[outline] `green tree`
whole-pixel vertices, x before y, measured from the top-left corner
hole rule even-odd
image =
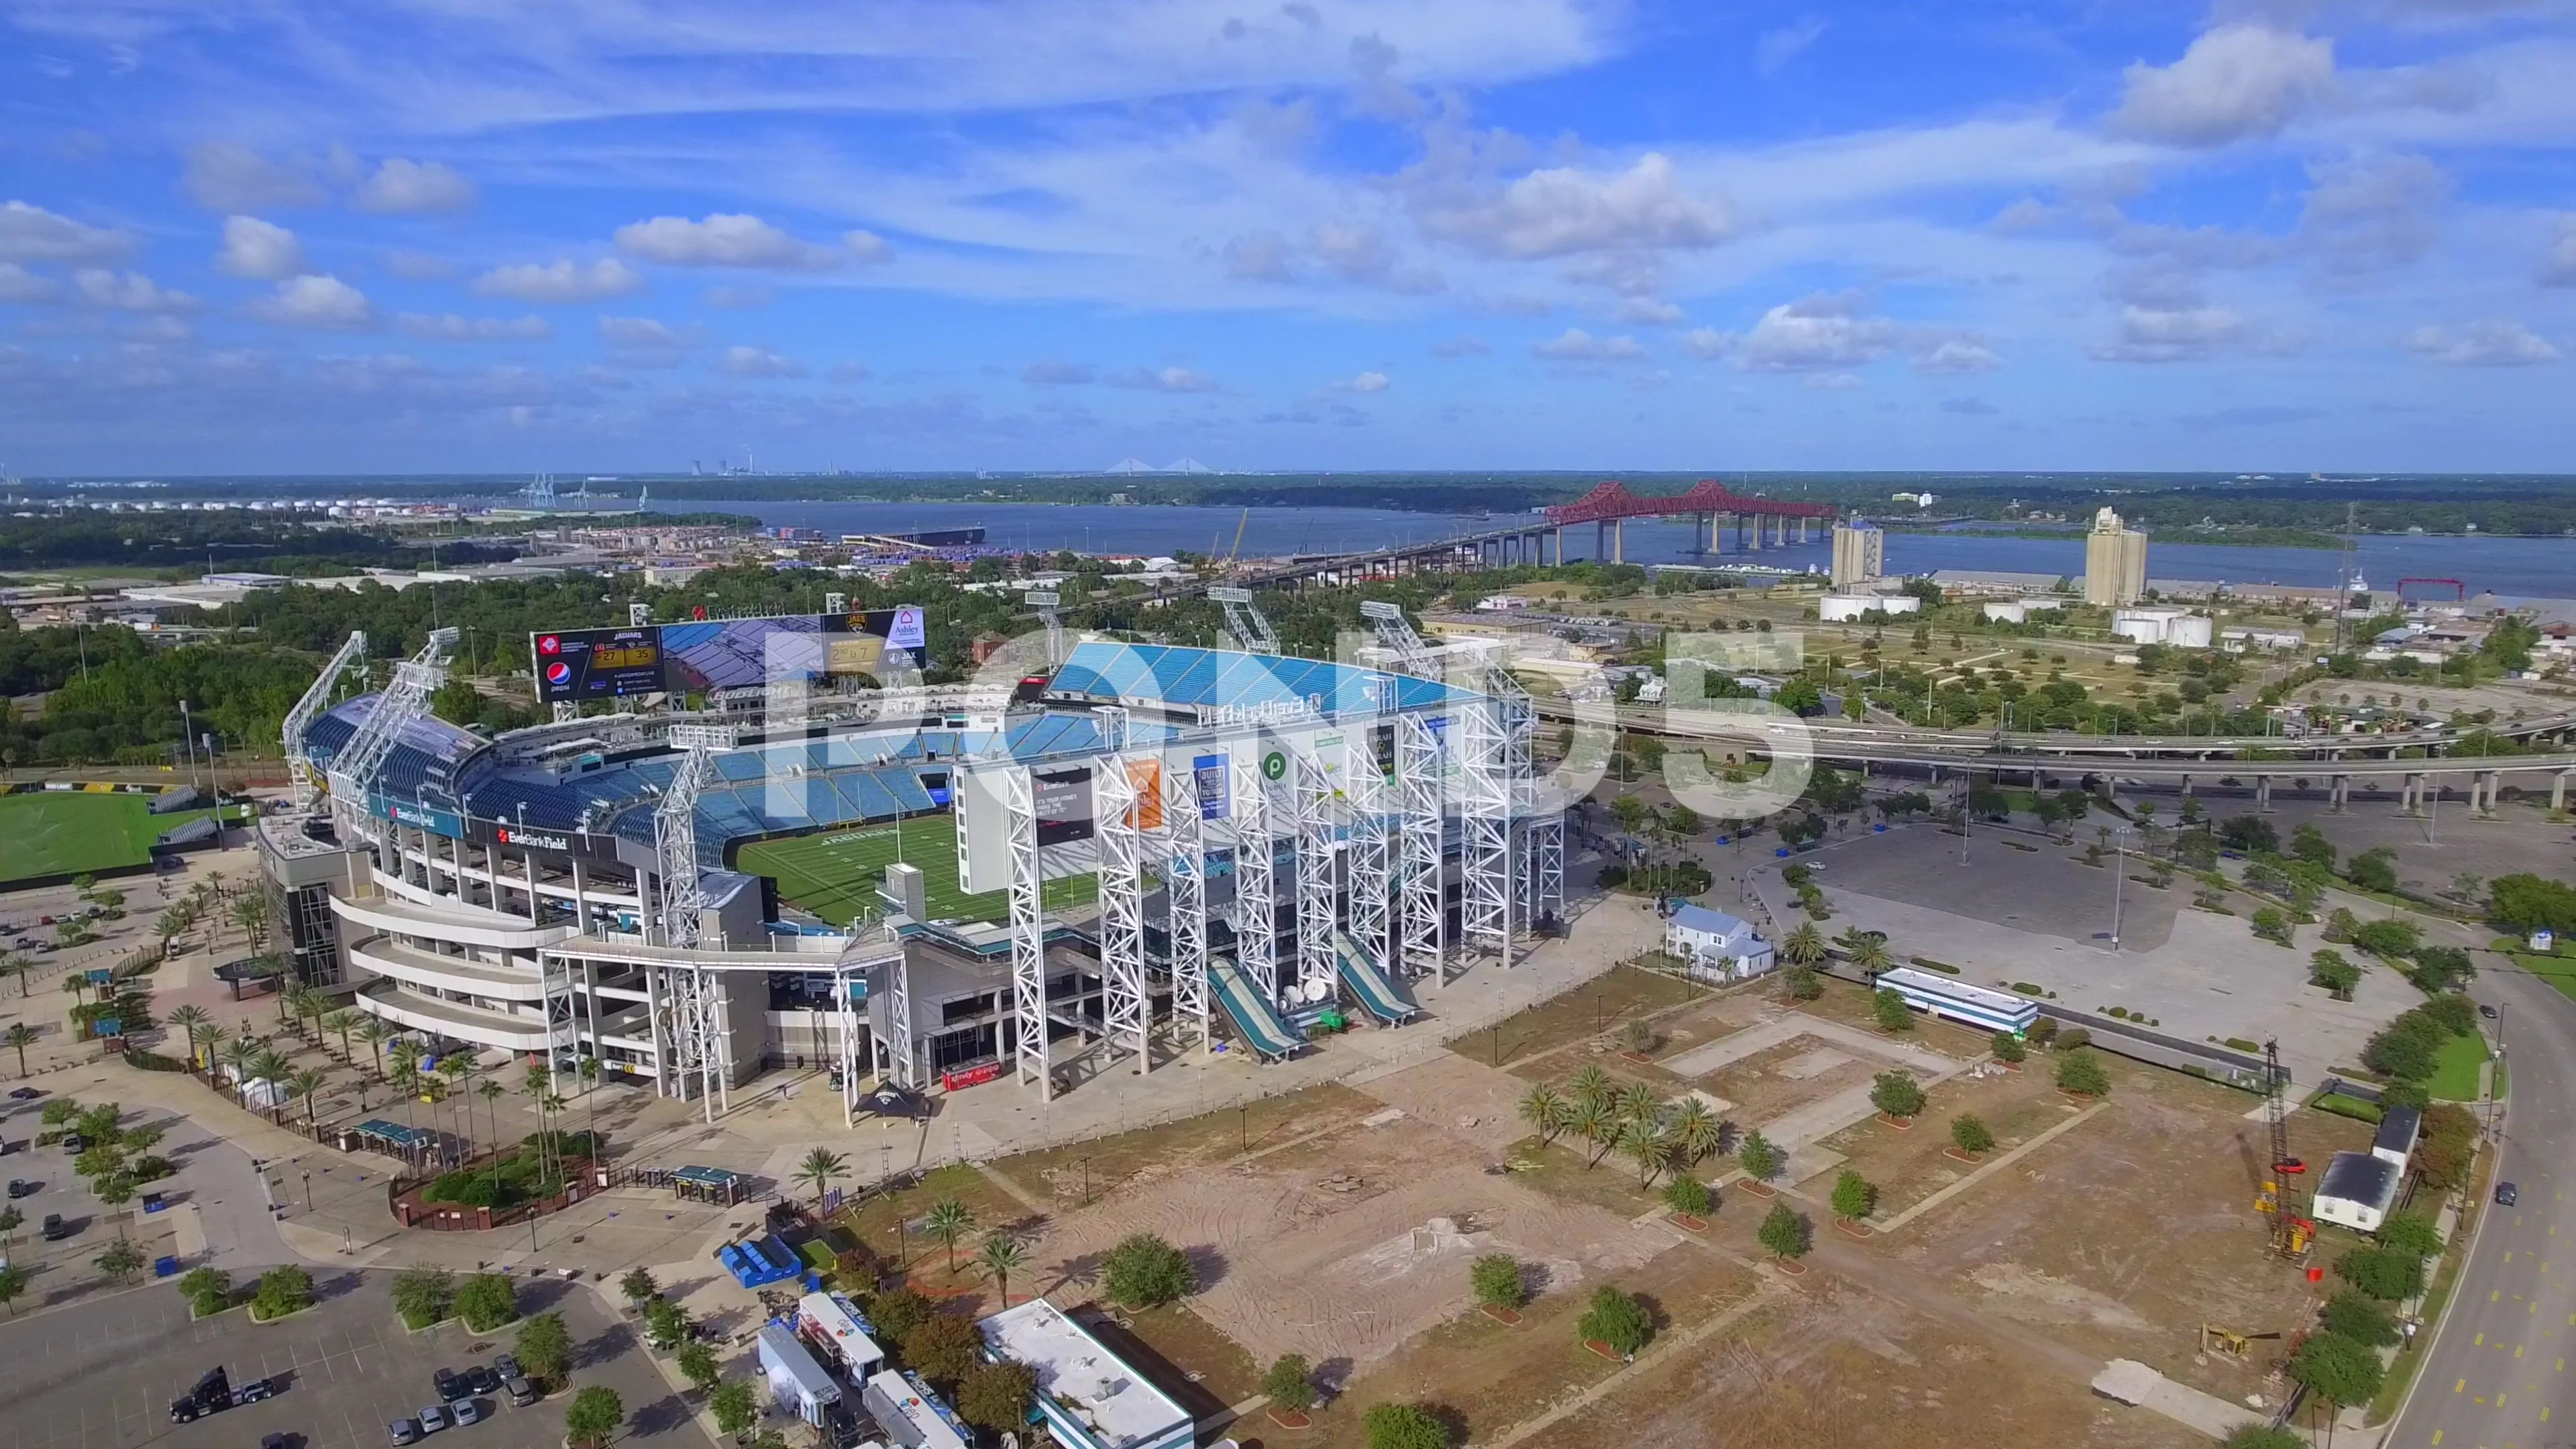
[[[1286,1354],[1274,1361],[1261,1380],[1261,1389],[1275,1407],[1292,1414],[1302,1414],[1311,1409],[1316,1400],[1312,1366],[1303,1355]]]
[[[1950,1127],[1953,1144],[1963,1153],[1974,1155],[1991,1150],[1995,1144],[1995,1138],[1987,1125],[1976,1114],[1963,1114],[1952,1119]]]
[[[1891,1118],[1909,1119],[1921,1113],[1926,1104],[1926,1096],[1921,1086],[1909,1075],[1901,1071],[1889,1071],[1875,1076],[1870,1096],[1873,1106]]]
[[[1783,989],[1792,1001],[1811,1002],[1821,998],[1825,989],[1818,974],[1812,967],[1792,966],[1782,972]]]
[[[1363,1417],[1363,1427],[1368,1449],[1450,1449],[1452,1441],[1448,1428],[1438,1417],[1417,1405],[1397,1403],[1379,1403],[1369,1407]]]
[[[960,1378],[956,1395],[957,1411],[967,1422],[999,1435],[1024,1430],[1037,1385],[1036,1371],[1028,1365],[1008,1360],[999,1362],[977,1363]]]
[[[734,1379],[719,1382],[708,1393],[707,1406],[721,1433],[738,1440],[757,1423],[759,1415],[758,1401],[748,1379]]]
[[[1677,1212],[1694,1218],[1705,1218],[1714,1210],[1714,1197],[1706,1183],[1685,1173],[1676,1175],[1666,1186],[1663,1196],[1667,1205]]]
[[[2361,978],[2362,970],[2340,952],[2330,948],[2321,948],[2311,953],[2310,983],[2327,989],[2338,1000],[2349,1001]]]
[[[1578,1324],[1578,1334],[1582,1339],[1601,1343],[1624,1356],[1632,1355],[1644,1346],[1653,1334],[1652,1316],[1636,1298],[1606,1283],[1595,1290]]]
[[[415,1265],[397,1274],[391,1288],[392,1304],[408,1326],[415,1329],[425,1328],[450,1316],[454,1309],[456,1290],[454,1275],[448,1270],[427,1265]]]
[[[2396,854],[2392,847],[2382,846],[2356,853],[2347,863],[2345,873],[2348,880],[2361,889],[2386,894],[2398,892],[2399,884],[2396,869]]]
[[[129,1240],[120,1238],[94,1258],[93,1262],[100,1272],[113,1281],[120,1283],[128,1281],[145,1267],[147,1261],[141,1249]]]
[[[619,1281],[619,1290],[631,1309],[640,1311],[644,1304],[660,1295],[659,1284],[648,1268],[638,1266],[625,1273]]]
[[[1997,1031],[1990,1040],[1990,1050],[1997,1060],[2008,1063],[2020,1063],[2027,1058],[2027,1046],[2023,1039],[2008,1031]]]
[[[1029,1259],[1026,1247],[1013,1237],[999,1232],[986,1236],[977,1257],[977,1266],[982,1275],[994,1280],[1002,1309],[1009,1306],[1008,1281],[1011,1274],[1023,1268]]]
[[[2421,1292],[2424,1282],[2424,1259],[2414,1254],[2388,1248],[2367,1247],[2350,1249],[2335,1260],[2334,1270],[2337,1275],[2370,1297],[2392,1303],[2404,1302]]]
[[[929,1299],[907,1287],[898,1287],[876,1294],[867,1305],[870,1317],[885,1341],[898,1344],[934,1311]]]
[[[713,1351],[703,1343],[692,1341],[682,1345],[675,1357],[675,1365],[683,1377],[701,1394],[709,1394],[721,1378],[721,1370]]]
[[[2390,1214],[2382,1223],[2377,1236],[2382,1245],[2396,1251],[2411,1253],[2419,1257],[2428,1257],[2440,1252],[2442,1239],[2432,1219],[2420,1212],[2409,1211]]]
[[[946,1251],[948,1268],[952,1275],[955,1270],[955,1248],[974,1228],[975,1220],[970,1210],[959,1199],[946,1197],[935,1202],[922,1219],[922,1230],[930,1237],[941,1243]]]
[[[2323,1310],[2322,1326],[2327,1332],[2339,1334],[2367,1346],[2391,1346],[2399,1342],[2401,1335],[2394,1314],[2366,1295],[2350,1289],[2333,1294]]]
[[[470,1276],[458,1287],[454,1301],[455,1311],[475,1333],[488,1333],[516,1320],[519,1315],[514,1281],[504,1274],[487,1273]]]
[[[1566,1100],[1547,1082],[1534,1082],[1521,1096],[1518,1103],[1518,1112],[1524,1123],[1539,1135],[1542,1145],[1548,1145],[1564,1127],[1567,1110]]]
[[[2289,845],[2289,854],[2294,858],[2332,870],[2336,863],[2337,851],[2315,824],[2302,824],[2294,828]]]
[[[24,1294],[30,1283],[29,1270],[13,1265],[0,1267],[0,1306],[5,1306],[13,1318],[15,1300]]]
[[[1780,1150],[1756,1129],[1747,1133],[1738,1148],[1738,1164],[1750,1179],[1758,1183],[1766,1183],[1781,1171],[1783,1164]]]
[[[2088,1049],[2079,1049],[2068,1053],[2060,1060],[2056,1072],[2056,1084],[2062,1090],[2099,1097],[2107,1094],[2110,1088],[2109,1078],[2097,1055]]]
[[[831,1183],[849,1172],[845,1156],[819,1147],[810,1150],[799,1163],[795,1174],[797,1181],[809,1183],[814,1187],[817,1213],[821,1212],[824,1198]]]
[[[2377,1351],[2331,1331],[2312,1334],[2294,1355],[2289,1368],[2290,1376],[2329,1404],[2338,1408],[2369,1403],[2376,1396],[2384,1381],[2384,1366]]]
[[[2293,945],[2293,927],[2287,915],[2277,907],[2264,906],[2256,909],[2249,918],[2250,931],[2257,937],[2286,947]]]
[[[1157,1307],[1177,1300],[1195,1289],[1196,1274],[1187,1256],[1164,1239],[1141,1232],[1125,1238],[1113,1247],[1103,1265],[1103,1285],[1110,1299],[1130,1309]]]
[[[1812,1230],[1808,1220],[1784,1201],[1774,1204],[1757,1230],[1757,1241],[1778,1258],[1794,1260],[1805,1256],[1812,1244]]]
[[[222,1270],[210,1267],[199,1267],[182,1276],[175,1285],[181,1296],[188,1301],[195,1316],[206,1317],[224,1311],[231,1303],[232,1285],[230,1275]]]
[[[291,1265],[272,1269],[262,1275],[253,1300],[253,1311],[262,1320],[273,1320],[309,1307],[312,1302],[313,1285],[310,1274],[303,1268]]]
[[[1880,1029],[1896,1033],[1910,1032],[1913,1028],[1913,1013],[1902,994],[1891,988],[1879,988],[1873,995],[1873,1015]]]
[[[1479,1304],[1506,1310],[1518,1309],[1527,1299],[1522,1265],[1510,1254],[1490,1254],[1477,1257],[1471,1265],[1471,1286]]]
[[[646,1304],[644,1314],[644,1330],[647,1343],[657,1351],[670,1352],[687,1339],[692,1319],[685,1309],[667,1299],[656,1297]]]
[[[1839,1174],[1829,1202],[1835,1215],[1847,1221],[1856,1221],[1868,1217],[1875,1209],[1877,1189],[1856,1171],[1845,1169]]]
[[[565,1420],[565,1438],[576,1449],[605,1449],[626,1418],[622,1400],[614,1391],[603,1386],[591,1385],[578,1390],[568,1405]]]
[[[936,1383],[953,1388],[981,1360],[983,1341],[972,1320],[962,1313],[934,1313],[902,1340],[901,1351],[906,1365]]]
[[[2310,1440],[2294,1430],[2257,1421],[2248,1421],[2231,1430],[2220,1442],[2220,1449],[2311,1449]]]
[[[540,1382],[552,1386],[561,1386],[569,1370],[571,1343],[568,1329],[560,1314],[543,1312],[531,1316],[523,1322],[513,1340],[513,1349],[524,1370]]]

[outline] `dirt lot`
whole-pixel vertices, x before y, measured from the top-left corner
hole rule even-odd
[[[1756,1127],[1782,1114],[1854,1086],[1867,1084],[1886,1064],[1813,1037],[1801,1036],[1750,1056],[1699,1079],[1697,1086],[1733,1104],[1725,1115],[1740,1123]]]
[[[1616,1050],[1612,1040],[1627,1021],[1640,1018],[1658,1022],[1673,1009],[1708,1001],[1711,990],[1671,976],[1623,966],[1564,996],[1536,1005],[1503,1021],[1494,1030],[1467,1034],[1452,1045],[1455,1052],[1487,1066],[1514,1067],[1556,1054],[1589,1058],[1595,1053],[1580,1049],[1588,1045],[1602,1052]],[[1549,1060],[1533,1069],[1536,1075],[1563,1074],[1581,1063]]]
[[[2078,1108],[2054,1090],[2047,1061],[2041,1059],[2019,1074],[1991,1066],[1983,1076],[1964,1074],[1930,1088],[1925,1109],[1911,1129],[1900,1132],[1871,1119],[1826,1139],[1819,1145],[1848,1159],[1846,1165],[1879,1188],[1878,1217],[1889,1217],[1968,1175],[1976,1166],[1948,1155],[1951,1120],[1963,1114],[1977,1115],[1994,1135],[1997,1144],[1989,1160],[2076,1114]]]

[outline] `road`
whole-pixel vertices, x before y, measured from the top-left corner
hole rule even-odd
[[[2475,995],[2499,1009],[2511,1094],[2496,1180],[2515,1182],[2521,1190],[2517,1207],[2489,1206],[2446,1319],[2406,1408],[2384,1442],[2391,1449],[2537,1449],[2576,1442],[2576,1383],[2567,1370],[2576,1353],[2576,1156],[2576,1005],[2546,984],[2521,972],[2491,971],[2480,976]]]

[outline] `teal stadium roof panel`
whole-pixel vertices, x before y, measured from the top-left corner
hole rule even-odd
[[[1247,709],[1300,704],[1334,715],[1429,708],[1475,697],[1440,682],[1329,661],[1172,646],[1087,641],[1075,647],[1050,684],[1056,693],[1105,699],[1145,700],[1194,707]],[[1371,697],[1392,686],[1392,698]]]

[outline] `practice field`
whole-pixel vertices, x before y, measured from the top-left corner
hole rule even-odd
[[[117,869],[148,863],[150,846],[161,834],[212,812],[204,807],[155,816],[148,810],[148,797],[140,794],[45,791],[0,795],[0,884],[35,877]]]
[[[888,865],[901,861],[922,869],[930,919],[1001,920],[1009,911],[1004,891],[969,894],[959,890],[953,817],[942,815],[749,844],[737,852],[736,869],[775,878],[782,899],[838,925],[878,906],[877,889]],[[1097,892],[1093,877],[1084,876],[1047,881],[1043,892],[1047,906],[1059,909],[1091,900]]]

